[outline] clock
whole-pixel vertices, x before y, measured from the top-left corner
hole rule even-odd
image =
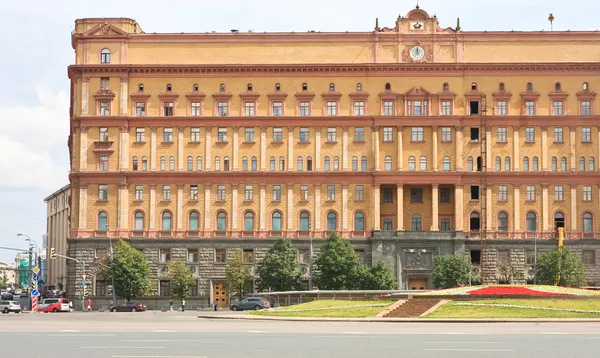
[[[413,46],[410,51],[410,55],[413,60],[418,61],[422,59],[425,55],[425,49],[421,46],[416,45],[418,46]]]

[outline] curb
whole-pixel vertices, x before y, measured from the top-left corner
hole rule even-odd
[[[269,321],[320,322],[354,322],[377,323],[589,323],[600,322],[600,319],[595,318],[587,319],[583,318],[567,319],[432,319],[410,318],[325,318],[303,317],[280,317],[258,316],[222,316],[198,315],[197,318],[202,319],[225,320]]]

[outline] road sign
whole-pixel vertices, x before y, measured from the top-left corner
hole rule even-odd
[[[34,281],[38,281],[39,279],[38,275],[36,273],[35,275],[34,273],[33,278]]]
[[[85,273],[83,274],[82,275],[82,279],[85,280],[87,276]]]
[[[83,281],[81,282],[84,287],[87,283],[88,282],[84,279],[85,280],[81,280]]]
[[[33,271],[34,274],[38,274],[40,271],[41,270],[37,267],[34,267],[32,271]]]
[[[33,312],[37,312],[37,296],[32,296],[32,310]]]
[[[35,289],[31,291],[31,295],[35,297],[39,296],[39,293],[37,289]]]

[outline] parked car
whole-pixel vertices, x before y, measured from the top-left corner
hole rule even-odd
[[[111,306],[110,308],[110,312],[141,312],[146,311],[147,307],[143,304],[134,302],[127,302],[117,306]]]
[[[38,305],[38,312],[70,312],[69,305],[69,300],[65,298],[48,298],[44,299],[40,305]]]
[[[0,295],[0,299],[3,300],[8,301],[12,301],[14,298],[13,293],[9,292],[2,292]]]
[[[230,305],[230,309],[234,311],[243,310],[248,310],[252,309],[257,310],[268,308],[270,308],[270,304],[268,300],[260,297],[248,297],[238,302]]]
[[[18,313],[22,311],[21,307],[19,303],[15,301],[0,301],[0,311],[5,314],[11,312]]]

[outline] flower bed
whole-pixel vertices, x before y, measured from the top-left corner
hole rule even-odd
[[[555,286],[535,285],[482,285],[484,286],[462,287],[432,291],[424,291],[421,295],[447,296],[456,295],[470,295],[482,297],[485,296],[508,296],[512,295],[527,296],[569,297],[570,296],[600,296],[600,292],[582,289]]]
[[[477,295],[480,296],[506,296],[510,295],[533,296],[572,296],[572,294],[566,293],[562,293],[543,291],[531,289],[526,287],[518,286],[490,286],[486,287],[475,289],[468,292],[468,295],[473,296]]]

